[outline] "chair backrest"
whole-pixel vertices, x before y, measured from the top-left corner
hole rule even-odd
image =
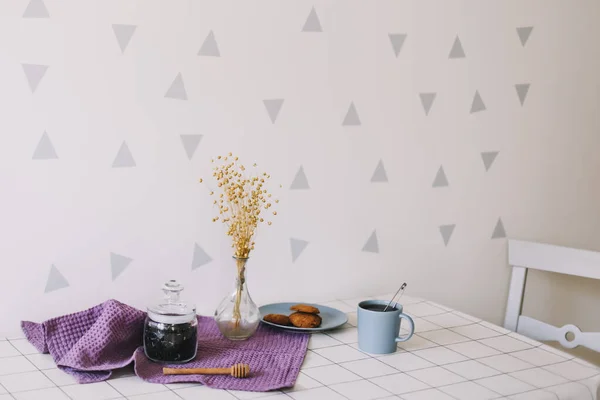
[[[524,291],[528,269],[533,269],[583,277],[595,279],[600,279],[600,252],[596,252],[538,243],[513,240],[508,240],[508,261],[512,271],[504,324],[505,328],[522,334],[535,340],[557,341],[566,348],[573,348],[579,346],[583,346],[600,353],[600,333],[592,332],[582,332],[577,326],[569,324],[562,327],[556,327],[532,318],[521,315]]]

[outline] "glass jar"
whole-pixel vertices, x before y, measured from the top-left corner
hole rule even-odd
[[[152,361],[164,363],[185,363],[195,358],[197,351],[197,327],[198,323],[195,305],[183,302],[179,299],[183,286],[173,279],[163,285],[164,299],[159,303],[147,308],[147,316],[145,321],[143,343],[146,356]]]
[[[246,279],[246,264],[249,258],[241,258],[233,257],[237,269],[235,288],[232,292],[223,299],[215,312],[215,320],[220,331],[225,337],[231,340],[245,340],[251,337],[257,329],[260,321],[260,312],[257,306],[253,301],[248,290]]]

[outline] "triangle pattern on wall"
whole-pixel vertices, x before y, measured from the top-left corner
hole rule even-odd
[[[136,165],[132,155],[126,142],[124,140],[113,162],[112,167],[114,168],[131,167],[135,167]]]
[[[117,24],[113,24],[112,27],[114,33],[120,49],[123,55],[137,27],[134,25]]]
[[[171,85],[167,91],[164,97],[166,98],[170,98],[182,100],[187,100],[187,94],[181,73],[178,73]]]
[[[501,218],[499,218],[495,227],[492,234],[491,239],[505,238],[506,234],[504,226],[502,221]]]
[[[320,21],[318,16],[314,7],[313,7],[310,12],[308,16],[302,29],[302,32],[322,32],[322,29]]]
[[[382,160],[380,160],[372,176],[371,181],[371,182],[375,183],[376,182],[388,182],[388,180],[385,168],[383,164]]]
[[[30,0],[26,8],[22,17],[25,18],[48,18],[50,17],[47,9],[43,1],[44,0]]]
[[[441,225],[439,228],[440,233],[443,239],[445,246],[447,246],[449,242],[454,230],[456,225],[454,224],[450,224],[448,225]]]
[[[470,113],[475,113],[479,112],[487,110],[486,109],[486,107],[478,91],[476,91],[473,99],[471,108]]]
[[[494,162],[496,158],[499,153],[498,151],[494,151],[492,152],[482,152],[481,154],[482,160],[484,164],[485,170],[488,171]]]
[[[68,287],[69,287],[69,283],[66,279],[56,267],[55,265],[51,265],[51,266],[44,292],[47,293],[51,292]]]
[[[190,134],[184,135],[180,135],[182,144],[187,155],[189,160],[192,159],[203,136],[199,134]]]
[[[397,58],[401,51],[407,36],[407,34],[389,34],[389,37],[394,53]]]
[[[192,264],[191,269],[194,270],[207,264],[211,262],[212,258],[207,254],[205,250],[196,243],[195,242]]]
[[[428,93],[421,93],[419,94],[424,111],[427,117],[429,113],[433,103],[436,97],[436,93],[434,92],[430,92]]]
[[[30,64],[22,64],[22,67],[27,79],[31,91],[33,94],[36,90],[39,84],[45,75],[48,68],[48,65]]]
[[[34,151],[32,159],[34,160],[38,160],[59,159],[53,145],[47,133],[44,132]]]
[[[212,29],[208,34],[203,43],[198,53],[199,56],[203,56],[220,57],[220,53],[218,45],[213,32]]]
[[[519,39],[523,47],[525,46],[530,36],[533,29],[533,26],[528,26],[526,27],[520,27],[516,28]]]
[[[290,187],[290,189],[294,190],[305,189],[310,189],[307,178],[304,171],[303,166],[300,166]]]
[[[292,238],[290,238],[291,253],[292,257],[292,262],[295,262],[305,249],[309,243],[309,242],[304,240]]]
[[[342,123],[342,126],[360,126],[361,122],[359,117],[355,106],[353,102],[352,101],[344,119]]]
[[[437,187],[444,187],[449,186],[449,184],[446,175],[444,171],[443,166],[440,166],[436,175],[433,182],[432,187],[436,188]]]
[[[123,272],[129,265],[133,261],[131,258],[111,252],[110,255],[112,281],[115,281]]]
[[[276,121],[279,113],[284,102],[284,99],[264,99],[263,102],[266,109],[269,117],[273,125]]]
[[[523,106],[528,93],[530,87],[530,83],[524,83],[520,84],[516,84],[515,87],[521,106]]]
[[[377,236],[376,230],[374,230],[366,242],[362,249],[363,252],[379,253],[378,239]]]
[[[461,42],[458,36],[456,36],[455,40],[449,54],[449,59],[465,58],[466,56]]]

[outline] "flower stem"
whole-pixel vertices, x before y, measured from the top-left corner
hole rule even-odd
[[[237,328],[239,327],[241,319],[241,310],[240,310],[243,287],[245,280],[245,269],[246,259],[237,258],[236,261],[238,277],[237,278],[237,285],[235,302],[233,311],[234,327]]]

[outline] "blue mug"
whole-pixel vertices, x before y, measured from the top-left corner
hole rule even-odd
[[[411,338],[414,333],[414,323],[411,317],[402,312],[402,305],[391,306],[384,312],[383,310],[389,301],[377,300],[367,300],[359,303],[357,312],[358,326],[358,342],[360,350],[368,353],[377,354],[386,354],[395,352],[397,349],[397,342],[403,342]],[[405,319],[410,325],[409,333],[402,337],[399,336],[401,319]]]

